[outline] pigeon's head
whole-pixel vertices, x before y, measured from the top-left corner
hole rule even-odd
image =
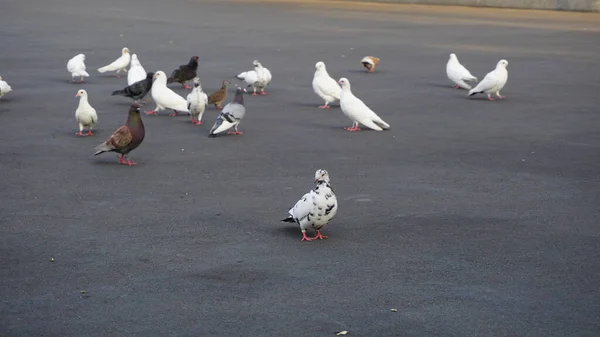
[[[126,54],[130,53],[129,49],[127,47],[123,47],[125,48],[122,48],[122,54]]]
[[[1,76],[0,77],[0,81],[2,81],[3,80]]]
[[[232,83],[227,80],[223,80],[222,83],[222,87],[225,88],[226,88],[228,84],[230,84]]]
[[[199,56],[194,56],[190,59],[193,61],[197,62],[199,60]]]
[[[162,71],[156,71],[158,72],[154,73],[153,79],[156,80],[160,78],[160,79],[164,79],[166,82],[166,74]]]
[[[141,106],[136,102],[138,101],[134,101],[131,105],[129,111],[131,113],[140,113],[140,110]]]
[[[247,93],[247,90],[245,88],[237,86],[236,93],[237,95],[245,93]]]
[[[320,61],[315,64],[315,69],[318,70],[325,69],[325,65],[324,62]]]
[[[132,63],[134,61],[138,61],[138,59],[137,54],[132,54]]]
[[[258,60],[254,60],[253,63],[253,64],[255,67],[260,66],[261,66],[261,64]]]
[[[326,169],[318,169],[315,173],[315,183],[320,182],[324,182],[329,183],[330,181],[329,175]]]
[[[342,88],[349,87],[350,85],[349,80],[346,78],[340,78],[338,81],[338,82]]]
[[[503,59],[499,61],[497,65],[497,68],[501,68],[499,67],[506,68],[508,65],[508,61]]]
[[[87,93],[86,90],[82,89],[80,89],[77,93],[75,97],[87,97]]]
[[[456,54],[454,53],[450,53],[449,55],[450,59],[456,60],[457,58]]]
[[[201,86],[201,82],[199,77],[194,77],[192,81],[193,81],[194,86],[197,87]]]

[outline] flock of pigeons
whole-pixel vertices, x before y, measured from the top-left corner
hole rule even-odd
[[[208,105],[213,105],[221,111],[210,131],[208,136],[213,137],[225,131],[229,134],[237,135],[244,134],[237,129],[245,113],[243,94],[248,92],[247,88],[252,87],[252,95],[267,95],[265,90],[272,80],[271,72],[255,59],[253,63],[255,69],[238,74],[235,78],[246,83],[244,87],[233,84],[237,87],[234,99],[223,107],[227,97],[227,86],[230,82],[223,79],[221,88],[209,95],[203,92],[201,82],[197,75],[198,56],[191,57],[189,63],[179,66],[168,78],[163,71],[146,72],[136,54],[131,55],[128,48],[123,48],[121,56],[113,62],[97,70],[101,73],[113,72],[118,79],[121,71],[127,73],[127,87],[111,93],[133,99],[127,120],[124,125],[117,129],[106,141],[95,147],[95,155],[107,152],[115,152],[121,155],[117,158],[120,164],[137,165],[129,160],[128,154],[142,143],[145,133],[138,101],[142,101],[149,93],[156,106],[154,110],[146,111],[146,115],[154,115],[165,109],[174,110],[169,116],[175,116],[182,112],[188,113],[194,125],[203,125],[202,118]],[[353,124],[345,130],[358,132],[360,124],[377,132],[391,127],[360,99],[352,93],[348,78],[340,78],[337,82],[329,75],[324,62],[318,61],[316,65],[312,84],[314,92],[326,102],[318,108],[325,109],[330,108],[331,103],[338,101],[344,114],[352,120]],[[328,238],[319,231],[336,215],[338,207],[336,197],[330,185],[329,173],[322,168],[315,172],[315,187],[301,198],[289,211],[289,217],[281,221],[298,223],[302,233],[302,241]],[[468,96],[486,92],[489,100],[496,100],[490,95],[494,94],[501,99],[505,98],[500,93],[507,81],[507,60],[500,60],[494,70],[490,72],[474,87],[466,83],[478,80],[458,60],[453,52],[449,57],[446,68],[447,77],[454,83],[454,88],[469,89]],[[80,98],[75,115],[79,128],[78,136],[91,136],[93,127],[98,121],[96,110],[90,105],[86,90],[80,89],[75,96]],[[84,78],[90,76],[86,71],[85,54],[78,54],[67,62],[67,70],[71,73],[73,83],[77,77],[80,83],[84,83]],[[366,56],[360,62],[371,74],[381,62],[376,56]],[[167,86],[172,83],[180,83],[184,89],[192,89],[185,99]],[[0,98],[13,89],[0,77]],[[307,237],[306,230],[312,228],[317,234],[313,237]],[[186,85],[191,80],[193,87]]]

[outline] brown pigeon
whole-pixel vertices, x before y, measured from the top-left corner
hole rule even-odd
[[[130,161],[128,157],[129,153],[140,145],[144,139],[145,133],[144,125],[140,115],[140,106],[136,101],[130,105],[128,118],[125,124],[118,129],[111,135],[107,141],[97,146],[94,150],[96,151],[94,155],[98,155],[105,152],[116,152],[122,155],[118,159],[120,164],[126,164],[130,166],[137,164]]]
[[[223,109],[222,103],[223,104],[227,97],[227,84],[230,84],[230,82],[226,80],[223,80],[221,88],[215,92],[208,96],[208,104],[214,104],[217,109]]]
[[[197,56],[192,56],[188,64],[179,66],[179,68],[173,71],[171,75],[167,80],[167,84],[174,83],[174,82],[181,83],[183,88],[190,89],[191,87],[184,84],[188,81],[191,80],[197,76],[198,61],[199,57]]]

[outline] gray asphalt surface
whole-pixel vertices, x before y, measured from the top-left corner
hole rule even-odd
[[[0,259],[0,336],[328,336],[345,329],[353,336],[598,336],[600,329],[599,152],[598,75],[599,35],[596,15],[462,9],[432,11],[389,5],[366,7],[194,1],[3,1],[0,5],[0,73],[15,89],[0,101]],[[206,92],[218,88],[221,81],[249,68],[257,58],[275,75],[267,97],[246,97],[247,114],[240,126],[243,136],[206,137],[217,114],[213,106],[205,113],[205,126],[193,126],[187,117],[143,116],[147,139],[130,155],[139,167],[118,166],[114,153],[93,157],[93,149],[126,120],[129,99],[108,96],[127,82],[95,71],[116,58],[125,45],[137,54],[147,70],[171,71],[194,55],[200,55],[199,74]],[[332,77],[349,77],[354,92],[393,127],[388,132],[345,132],[351,123],[337,107],[324,112],[316,107],[323,103],[311,90],[315,62],[324,60]],[[311,188],[315,169],[327,168],[340,204],[339,214],[323,232],[331,239],[304,243],[296,226],[279,222],[295,202]],[[453,52],[480,79],[502,58],[509,60],[506,101],[488,102],[483,94],[467,100],[465,91],[451,89],[444,70],[449,52]],[[94,137],[76,138],[77,89],[85,88],[100,117]],[[70,84],[65,61],[83,52],[91,76],[84,85]],[[368,54],[382,58],[378,73],[363,73],[359,60]],[[183,96],[188,92],[172,85]]]

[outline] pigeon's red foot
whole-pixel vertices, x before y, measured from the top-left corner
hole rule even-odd
[[[217,109],[221,110],[224,108],[221,106],[216,106]]]
[[[78,132],[74,135],[81,136],[88,136],[88,134],[85,134],[80,131],[81,132]]]
[[[497,99],[491,98],[493,97],[488,97],[488,100],[490,101],[494,101]]]
[[[176,111],[172,112],[174,113],[169,114],[169,116],[177,116],[180,114]]]
[[[193,87],[183,84],[182,83],[182,88],[186,89],[190,89]]]
[[[311,238],[314,239],[318,239],[323,240],[321,239],[326,239],[329,237],[327,236],[322,235],[320,231],[318,230],[317,229],[315,237]]]
[[[457,89],[461,88],[460,87],[459,85],[455,84],[452,86],[452,88]]]
[[[241,135],[244,133],[239,131],[234,131],[232,132],[227,132],[228,135]]]
[[[356,126],[355,128],[354,126],[352,127],[345,128],[345,130],[350,131],[350,132],[362,130],[360,128]]]
[[[255,96],[257,96],[257,94],[258,93],[254,92],[250,95]]]
[[[370,73],[373,73],[375,71],[373,70],[375,69],[372,68],[368,69],[369,74]]]
[[[93,135],[92,131],[89,131],[83,135],[87,136],[92,136]]]
[[[155,111],[146,111],[145,114],[148,115],[157,115],[157,112]]]
[[[505,99],[505,96],[500,96],[502,95],[498,96],[500,100],[501,99]]]
[[[203,125],[203,122],[202,121],[192,120],[192,123],[196,125]]]
[[[263,91],[259,94],[262,95],[267,95],[267,93]]]
[[[318,107],[321,109],[328,109],[331,107],[328,105],[323,105]]]
[[[138,164],[134,162],[133,162],[128,159],[127,159],[126,163],[124,160],[123,164],[127,164],[129,166],[134,166]]]
[[[116,74],[115,75],[116,78],[120,78],[120,76],[118,73]]]
[[[310,241],[314,240],[314,238],[308,237],[307,236],[305,232],[303,232],[302,235],[303,235],[301,241]]]

